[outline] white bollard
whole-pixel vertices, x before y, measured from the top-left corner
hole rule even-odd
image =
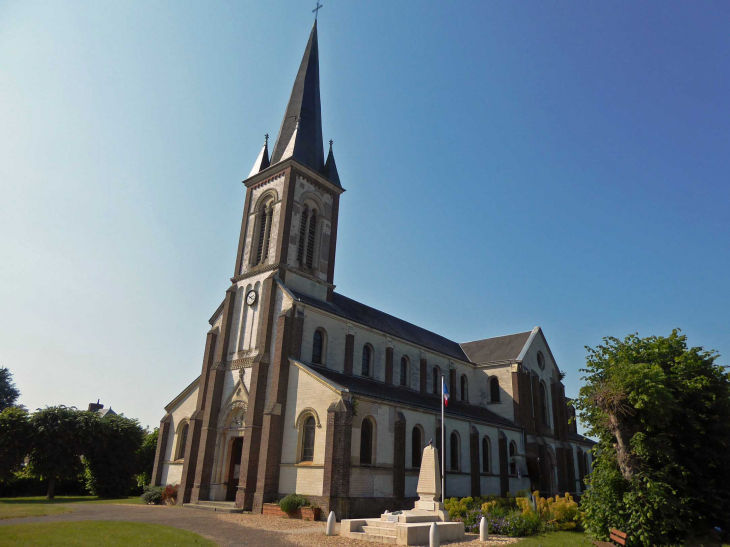
[[[485,516],[481,518],[479,529],[480,531],[480,541],[488,541],[489,537],[488,526]]]
[[[326,535],[329,536],[334,536],[335,534],[335,529],[336,517],[334,511],[331,511],[329,515],[327,520],[326,531]]]
[[[429,540],[429,547],[440,547],[439,534],[438,529],[435,522],[433,522],[430,527]]]

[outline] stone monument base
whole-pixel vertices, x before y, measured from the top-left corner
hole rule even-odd
[[[443,510],[442,504],[436,503],[435,510],[420,509],[417,502],[415,509],[394,514],[385,513],[378,519],[346,519],[341,522],[340,536],[381,543],[403,545],[428,545],[431,523],[436,523],[441,542],[453,541],[463,538],[465,534],[464,522],[448,522],[448,512]]]
[[[417,491],[420,497],[413,510],[382,514],[379,519],[345,519],[341,521],[340,536],[381,543],[404,545],[428,545],[431,525],[436,524],[440,541],[447,542],[463,538],[465,534],[465,526],[463,522],[449,522],[449,517],[441,501],[441,483],[436,479],[440,476],[437,450],[429,443],[423,453]]]

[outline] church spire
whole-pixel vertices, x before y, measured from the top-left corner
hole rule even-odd
[[[271,163],[277,163],[290,157],[320,174],[324,169],[324,159],[320,99],[317,24],[315,20],[293,87],[288,104],[272,154]]]

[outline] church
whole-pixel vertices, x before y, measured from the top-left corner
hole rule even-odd
[[[333,509],[339,520],[413,507],[422,451],[432,439],[440,454],[445,450],[445,497],[504,495],[526,489],[539,490],[544,495],[584,490],[583,477],[590,472],[592,441],[577,433],[574,410],[568,405],[560,371],[540,326],[523,332],[459,343],[336,293],[334,279],[340,199],[344,192],[330,143],[326,158],[322,134],[317,29],[314,22],[272,152],[265,142],[247,178],[243,218],[231,284],[209,321],[201,372],[166,408],[160,426],[152,481],[155,485],[178,484],[178,504],[229,503],[230,508],[255,512],[291,493],[303,494],[327,515]],[[451,392],[444,425],[441,421],[441,377]]]

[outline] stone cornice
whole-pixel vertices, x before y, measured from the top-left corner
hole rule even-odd
[[[243,181],[243,183],[248,189],[258,185],[263,182],[266,182],[283,174],[286,169],[293,166],[298,172],[316,182],[329,192],[336,195],[342,194],[345,190],[336,186],[325,177],[291,158],[274,164],[253,176]]]
[[[260,353],[255,355],[240,358],[229,361],[220,361],[215,363],[212,368],[214,370],[238,370],[246,368],[251,368],[254,364],[261,363],[269,363],[269,353]]]

